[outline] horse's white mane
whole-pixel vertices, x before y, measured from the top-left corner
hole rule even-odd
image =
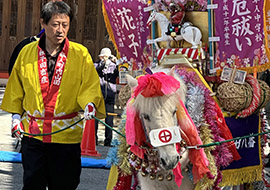
[[[169,95],[160,96],[149,98],[147,98],[143,97],[140,93],[136,98],[136,99],[133,104],[136,109],[143,113],[150,113],[152,109],[153,110],[160,110],[161,108],[164,109],[172,107],[175,105],[179,104],[179,99],[178,101],[179,95],[177,91],[176,93]]]
[[[156,12],[155,15],[156,13],[156,17],[158,21],[159,19],[159,22],[164,22],[169,23],[169,20],[168,19],[164,14]]]

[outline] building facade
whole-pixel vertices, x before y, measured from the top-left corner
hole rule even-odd
[[[19,42],[25,38],[38,34],[40,30],[40,11],[43,5],[49,1],[47,0],[0,0],[0,72],[3,73],[7,72],[10,57],[14,48]],[[102,11],[102,0],[63,0],[71,6],[74,11],[74,18],[71,25],[68,37],[70,41],[78,42],[87,47],[95,62],[98,58],[98,54],[103,47],[110,47],[113,51],[113,46],[108,37],[105,26]]]

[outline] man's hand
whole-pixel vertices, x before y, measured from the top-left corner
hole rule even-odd
[[[93,103],[88,103],[85,108],[84,113],[84,117],[86,120],[90,120],[94,118],[92,117],[95,116],[96,112],[95,108]]]
[[[22,132],[24,132],[22,123],[21,122],[21,116],[18,114],[13,114],[12,118],[12,122],[11,129],[12,137],[18,138],[20,141],[22,138]]]

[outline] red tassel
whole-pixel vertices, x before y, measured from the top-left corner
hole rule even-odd
[[[233,137],[230,130],[227,125],[222,113],[222,112],[217,103],[216,104],[216,108],[217,114],[216,119],[219,130],[220,128],[221,133],[221,137],[225,139],[225,140],[232,139]],[[237,160],[241,159],[241,156],[239,154],[233,141],[232,142],[228,142],[227,145],[233,156],[234,161],[235,160]]]

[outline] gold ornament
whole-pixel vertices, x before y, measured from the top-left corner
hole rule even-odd
[[[142,167],[146,168],[148,165],[148,163],[144,161],[142,164]]]
[[[159,174],[157,178],[159,181],[163,181],[164,179],[164,175],[163,174]]]
[[[182,140],[180,142],[180,146],[182,147],[186,147],[186,142]]]
[[[142,171],[141,174],[144,178],[147,174],[147,173]]]
[[[151,169],[155,169],[156,168],[155,164],[151,164],[150,167]]]
[[[141,169],[141,165],[136,165],[135,167],[135,171],[136,169],[137,171]]]
[[[135,161],[136,157],[136,155],[132,153],[130,156],[131,160],[134,161]]]
[[[167,180],[170,181],[172,180],[172,175],[170,174],[169,173],[166,177]]]
[[[171,32],[171,37],[174,37],[172,38],[176,37],[176,32]]]
[[[136,162],[137,165],[141,165],[141,160],[139,159],[137,159]]]
[[[156,176],[155,174],[150,174],[150,179],[153,180],[157,177]]]

